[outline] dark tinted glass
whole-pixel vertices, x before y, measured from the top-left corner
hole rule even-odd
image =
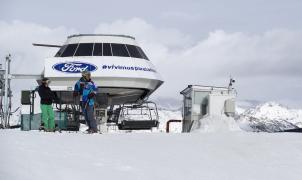
[[[131,57],[138,58],[143,58],[143,57],[138,50],[136,46],[132,45],[126,45]]]
[[[125,45],[123,44],[117,44],[113,43],[111,44],[113,55],[114,56],[129,57],[130,57],[127,50]]]
[[[92,54],[93,44],[91,43],[82,43],[80,44],[79,45],[79,46],[76,51],[75,56],[92,56]]]
[[[62,46],[58,52],[56,53],[55,57],[60,57],[64,51],[66,49],[67,45],[63,45],[65,46]]]
[[[61,56],[62,57],[66,57],[73,56],[76,49],[78,45],[79,44],[69,44],[64,51]]]
[[[103,56],[112,56],[110,43],[103,43]]]
[[[93,56],[102,56],[102,43],[95,43],[94,47]]]
[[[137,47],[137,48],[141,55],[144,59],[149,60],[148,58],[140,47]]]

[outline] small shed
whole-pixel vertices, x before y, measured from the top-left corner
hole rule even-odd
[[[182,132],[190,132],[193,128],[194,123],[196,122],[202,121],[203,118],[213,115],[217,117],[218,116],[234,116],[235,112],[235,102],[236,92],[230,83],[229,87],[201,86],[203,85],[190,85],[179,93],[183,95],[183,115]]]

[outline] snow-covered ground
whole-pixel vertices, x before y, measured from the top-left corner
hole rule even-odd
[[[302,147],[301,134],[289,133],[258,133],[236,132],[211,133],[171,134],[159,133],[133,134],[98,134],[90,135],[79,133],[47,133],[34,131],[0,130],[1,153],[0,164],[0,179],[7,180],[50,180],[71,179],[75,180],[92,179],[122,179],[127,180],[140,179],[161,179],[166,180],[201,179],[222,180],[220,179],[243,180],[292,179],[301,179]]]
[[[273,132],[288,128],[301,127],[302,123],[302,110],[291,109],[273,102],[258,104],[247,102],[236,107],[237,113],[236,121],[230,118],[220,119],[209,117],[198,124],[199,128],[191,133],[181,133],[181,123],[171,123],[170,131],[175,133],[165,134],[165,128],[166,122],[171,119],[182,119],[180,108],[174,107],[170,109],[164,106],[159,106],[159,113],[160,123],[159,130],[152,133],[124,133],[118,132],[106,134],[96,134],[90,135],[81,133],[87,128],[83,126],[79,133],[48,133],[36,131],[0,130],[0,155],[0,180],[34,180],[38,179],[49,180],[72,179],[130,179],[171,179],[175,180],[190,179],[226,179],[237,180],[301,179],[302,175],[301,167],[302,161],[302,142],[300,133],[254,133],[260,131]]]

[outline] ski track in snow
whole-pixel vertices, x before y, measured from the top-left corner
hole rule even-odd
[[[79,133],[49,133],[34,131],[6,130],[0,130],[1,153],[0,164],[0,180],[34,180],[39,179],[48,180],[71,179],[75,180],[92,179],[122,179],[126,180],[141,179],[166,179],[182,180],[187,179],[212,179],[216,180],[227,179],[237,180],[272,179],[301,179],[302,147],[301,134],[279,133],[255,133],[239,132],[207,133],[175,134],[156,133],[106,134],[96,134],[90,135]]]

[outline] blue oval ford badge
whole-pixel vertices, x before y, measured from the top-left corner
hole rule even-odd
[[[53,64],[53,69],[54,69],[61,72],[70,73],[80,73],[85,70],[91,71],[95,71],[97,68],[98,67],[92,64],[80,62],[66,62],[64,63],[58,63],[54,65]]]

